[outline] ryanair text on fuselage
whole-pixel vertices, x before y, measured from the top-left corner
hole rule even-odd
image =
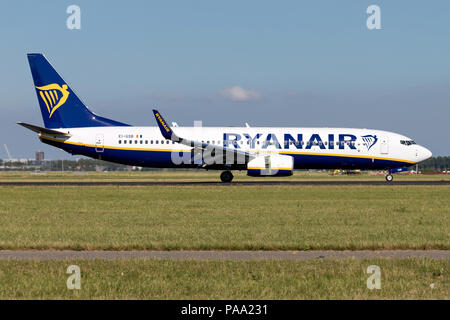
[[[352,134],[327,134],[327,140],[322,139],[320,135],[316,133],[310,135],[309,139],[305,140],[302,133],[297,134],[296,137],[288,133],[283,134],[283,138],[281,140],[276,134],[272,133],[265,134],[258,133],[253,136],[247,133],[240,134],[236,133],[224,133],[223,136],[224,146],[227,147],[232,146],[236,148],[240,148],[239,141],[244,140],[251,149],[258,148],[257,143],[262,140],[261,149],[266,149],[270,146],[273,146],[277,149],[289,149],[291,145],[298,149],[310,149],[317,146],[320,149],[344,149],[346,145],[349,149],[356,149],[356,143],[357,137]],[[368,149],[375,143],[366,145]],[[374,137],[373,141],[377,141],[376,136],[372,136]]]

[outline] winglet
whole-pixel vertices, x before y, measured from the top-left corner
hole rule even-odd
[[[156,121],[164,138],[171,140],[173,135],[175,138],[175,135],[172,130],[167,123],[160,114],[157,110],[153,109],[153,112],[156,119]]]

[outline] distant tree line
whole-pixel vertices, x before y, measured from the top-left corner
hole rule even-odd
[[[419,164],[418,166],[421,171],[444,171],[450,170],[450,156],[439,156],[437,157],[433,157],[420,163]],[[415,170],[415,166],[412,166],[411,169]]]
[[[162,170],[160,169],[135,167],[94,159],[81,158],[76,160],[53,160],[37,161],[33,160],[21,161],[12,161],[0,159],[0,171],[139,171],[145,171]],[[437,157],[433,157],[423,162],[419,163],[418,167],[420,171],[439,171],[450,170],[450,156],[439,156]],[[416,169],[416,165],[410,167],[411,171]]]
[[[80,158],[76,160],[56,160],[34,161],[36,160],[18,161],[0,160],[0,170],[3,171],[121,171],[144,170],[140,168],[100,160]]]

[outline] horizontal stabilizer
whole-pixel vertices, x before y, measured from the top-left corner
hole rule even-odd
[[[37,133],[48,134],[46,135],[63,136],[67,137],[71,136],[70,134],[50,129],[37,126],[21,122],[18,122],[16,123],[28,129]]]

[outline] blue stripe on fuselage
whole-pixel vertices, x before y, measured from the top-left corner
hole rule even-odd
[[[147,167],[170,168],[186,168],[199,167],[195,164],[183,164],[177,165],[172,162],[171,155],[172,151],[146,150],[129,150],[104,148],[103,152],[97,152],[95,147],[84,146],[65,143],[46,139],[41,136],[41,141],[45,143],[62,149],[73,154],[78,154],[107,161],[136,166]],[[411,163],[401,161],[343,156],[293,154],[280,152],[280,154],[286,154],[294,158],[294,169],[334,169],[338,168],[343,169],[385,169],[411,166]],[[222,168],[219,165],[217,169]]]

